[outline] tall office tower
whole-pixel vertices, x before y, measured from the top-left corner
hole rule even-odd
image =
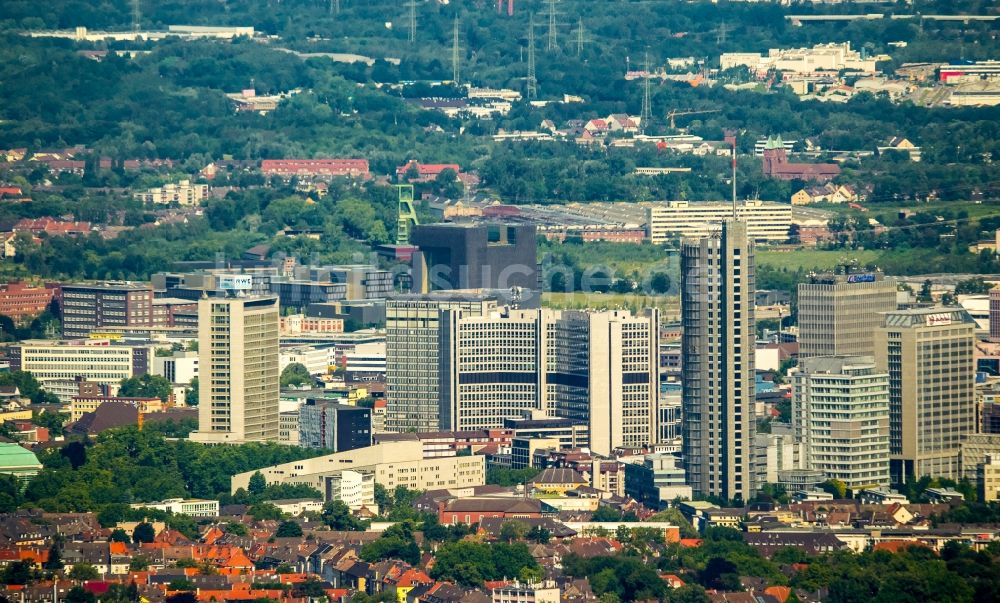
[[[448,428],[443,420],[439,402],[440,375],[439,367],[440,347],[439,329],[442,311],[458,308],[469,316],[484,315],[496,308],[496,298],[484,292],[468,292],[444,291],[422,295],[402,295],[386,300],[386,394],[387,410],[385,428],[389,432],[422,431],[435,431]]]
[[[505,420],[530,415],[535,410],[588,425],[591,450],[607,456],[615,447],[641,447],[657,441],[659,314],[655,309],[636,317],[625,311],[589,312],[541,310],[515,310],[503,308],[472,316],[459,309],[443,311],[441,322],[441,416],[444,429],[463,430],[503,427]]]
[[[754,307],[755,279],[753,244],[748,240],[746,223],[738,220],[726,220],[715,234],[697,241],[687,240],[682,243],[681,260],[682,351],[683,355],[682,383],[684,412],[683,431],[683,453],[688,483],[695,492],[724,498],[749,500],[754,493],[753,466],[755,383],[754,363],[755,331]]]
[[[991,342],[1000,343],[1000,286],[996,286],[989,291],[989,337]]]
[[[652,309],[639,316],[633,316],[627,311],[611,311],[591,313],[589,317],[589,416],[591,449],[599,454],[609,455],[616,447],[641,447],[658,441],[660,323],[658,310]]]
[[[796,441],[802,442],[804,450],[804,468],[822,471],[827,478],[838,479],[854,490],[872,486],[889,486],[889,374],[877,370],[873,357],[832,356],[805,358],[794,377],[792,422]]]
[[[535,226],[524,225],[482,224],[433,224],[415,226],[411,235],[411,243],[420,249],[413,256],[413,291],[425,293],[433,290],[455,289],[509,289],[513,287],[537,290],[539,280],[537,267]]]
[[[813,275],[808,282],[799,284],[798,289],[799,353],[801,359],[814,356],[874,356],[874,333],[881,323],[882,313],[897,310],[897,289],[894,282],[885,280],[880,271],[863,271],[851,266],[843,266],[833,273]]]
[[[919,478],[925,475],[957,479],[959,475],[959,450],[963,437],[976,432],[974,337],[975,320],[962,308],[927,308],[891,312],[885,315],[882,326],[875,331],[876,363],[879,370],[889,374],[890,446],[890,476],[894,483],[901,483],[910,477]]]
[[[250,441],[276,441],[279,437],[279,300],[271,295],[246,297],[204,298],[199,301],[199,369],[200,377],[199,400],[199,430],[191,434],[192,440],[210,443],[234,443]]]
[[[539,379],[541,358],[538,347],[538,334],[543,312],[536,310],[511,310],[505,309],[466,317],[464,310],[447,310],[442,314],[441,327],[440,372],[441,376],[440,399],[441,422],[444,429],[465,430],[502,427],[504,419],[519,417],[539,408]]]
[[[83,338],[88,336],[91,331],[106,327],[141,326],[153,326],[153,290],[150,284],[123,282],[109,282],[100,284],[68,284],[62,286],[61,307],[63,318],[63,338]]]

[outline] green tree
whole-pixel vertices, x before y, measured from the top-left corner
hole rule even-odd
[[[153,525],[149,523],[144,522],[136,525],[135,529],[133,531],[133,541],[138,544],[141,543],[149,543],[154,541],[156,534]]]
[[[266,478],[258,471],[251,475],[248,484],[248,490],[250,494],[255,495],[263,494],[267,487]]]
[[[819,488],[833,495],[835,499],[842,500],[846,498],[847,485],[843,481],[835,479],[828,479],[819,485]]]
[[[251,506],[248,510],[248,514],[256,520],[258,521],[269,520],[280,520],[283,516],[283,515],[280,509],[274,505],[269,503],[258,503]]]
[[[61,549],[58,544],[54,544],[50,547],[48,560],[43,564],[43,568],[49,570],[59,570],[63,568],[64,564],[62,561]]]
[[[283,370],[280,376],[280,383],[282,387],[295,386],[300,386],[313,383],[313,379],[307,368],[302,363],[293,362],[286,366]]]
[[[172,392],[173,388],[171,382],[162,376],[147,373],[140,376],[123,379],[119,389],[119,397],[134,397],[157,398],[163,401],[167,401]]]
[[[79,586],[74,586],[68,591],[64,600],[68,603],[96,603],[96,596],[91,592]]]
[[[71,580],[80,581],[96,580],[100,575],[96,567],[92,565],[84,563],[77,564],[74,564],[67,575]]]
[[[189,406],[197,406],[199,402],[199,386],[200,382],[198,377],[193,377],[189,385],[185,390],[185,404]]]
[[[321,519],[331,530],[340,531],[361,531],[365,529],[366,523],[354,517],[345,503],[339,501],[329,501],[324,506],[321,515]]]
[[[279,526],[275,534],[276,537],[300,537],[304,534],[301,527],[296,521],[283,521]]]
[[[510,542],[522,540],[529,530],[529,525],[522,521],[513,520],[509,521],[505,521],[501,526],[500,533],[499,532],[500,539],[510,543]]]
[[[36,579],[36,574],[30,561],[16,561],[7,565],[0,576],[0,581],[8,585],[24,585]]]

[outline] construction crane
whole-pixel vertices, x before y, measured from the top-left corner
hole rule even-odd
[[[682,116],[699,114],[716,113],[721,111],[719,110],[704,110],[682,111],[677,111],[676,109],[671,111],[666,115],[669,119],[671,129],[676,129],[675,121],[675,117]]]

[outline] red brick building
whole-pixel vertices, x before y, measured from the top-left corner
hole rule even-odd
[[[461,167],[457,164],[422,164],[415,160],[411,160],[405,164],[400,166],[396,170],[397,180],[401,182],[405,181],[414,182],[430,182],[435,180],[444,171],[449,169],[453,171],[457,176],[461,174]],[[411,169],[416,171],[416,177],[407,177]]]
[[[0,285],[0,315],[7,316],[16,322],[28,318],[32,318],[42,313],[48,306],[54,297],[58,297],[59,285],[55,283],[50,283],[43,286],[33,286],[23,282],[11,282]]]
[[[783,147],[777,148],[765,148],[763,156],[763,175],[782,180],[796,180],[827,182],[840,174],[840,167],[834,164],[819,163],[815,164],[797,163],[788,163],[787,152]]]
[[[439,505],[439,522],[443,525],[463,523],[469,525],[480,522],[484,518],[503,518],[520,519],[541,518],[543,514],[542,502],[538,499],[530,498],[480,497],[482,498],[470,498],[454,499]]]
[[[295,159],[293,160],[263,160],[261,166],[262,173],[266,176],[275,176],[286,179],[294,177],[323,179],[324,178],[342,177],[366,179],[370,178],[369,163],[364,159]]]

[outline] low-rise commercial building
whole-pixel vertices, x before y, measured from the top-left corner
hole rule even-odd
[[[326,491],[328,477],[334,478],[343,471],[368,472],[374,474],[374,481],[390,490],[400,486],[415,490],[443,489],[485,484],[485,458],[479,455],[425,458],[422,444],[417,440],[381,443],[368,447],[271,466],[259,470],[268,484],[281,483],[301,483],[310,485],[322,491]],[[234,494],[240,488],[247,489],[251,476],[257,471],[250,471],[232,476],[231,490]]]
[[[371,412],[368,408],[335,403],[328,401],[309,399],[298,408],[299,446],[324,449],[340,452],[371,446],[372,441]]]
[[[124,379],[148,373],[155,349],[149,345],[126,345],[95,339],[89,340],[55,341],[51,340],[26,340],[11,348],[11,370],[30,371],[43,385],[53,381],[74,381],[79,378],[105,385],[118,384]]]

